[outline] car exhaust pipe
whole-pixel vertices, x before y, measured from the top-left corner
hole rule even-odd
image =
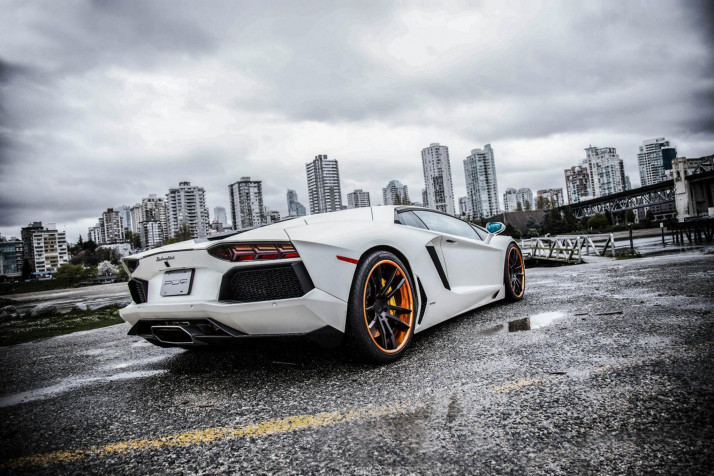
[[[194,341],[191,335],[187,330],[180,326],[174,325],[165,325],[163,326],[152,326],[151,331],[154,337],[162,343],[175,345],[178,344],[192,344]]]

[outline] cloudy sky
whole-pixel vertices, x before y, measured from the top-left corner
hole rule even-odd
[[[305,163],[321,153],[339,160],[343,195],[359,187],[370,192],[373,203],[381,203],[381,188],[394,178],[408,185],[415,201],[423,188],[420,150],[435,141],[449,146],[456,197],[465,195],[463,158],[489,142],[495,151],[499,193],[510,187],[564,187],[563,169],[580,162],[588,145],[616,147],[634,186],[640,184],[635,155],[643,139],[663,136],[675,143],[680,156],[697,157],[714,153],[714,21],[705,1],[505,1],[437,2],[209,1],[0,1],[0,233],[9,238],[31,221],[57,222],[74,242],[106,208],[135,203],[150,193],[163,194],[183,180],[205,188],[211,216],[215,206],[229,207],[228,184],[246,175],[263,181],[264,203],[286,214],[286,190],[293,187],[307,206]]]

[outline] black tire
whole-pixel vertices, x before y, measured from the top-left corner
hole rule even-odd
[[[512,242],[509,245],[506,251],[506,255],[504,267],[504,280],[506,295],[506,300],[513,302],[521,300],[525,293],[525,265],[522,253],[518,245]]]
[[[416,320],[416,299],[412,279],[405,264],[392,253],[384,251],[376,251],[362,258],[357,266],[352,284],[348,306],[346,328],[347,345],[362,360],[380,364],[392,362],[402,357],[410,345]]]

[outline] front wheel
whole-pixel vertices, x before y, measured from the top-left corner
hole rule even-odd
[[[523,298],[525,290],[525,266],[522,254],[520,248],[514,243],[510,243],[506,251],[506,256],[504,274],[504,281],[506,293],[506,299],[510,301],[517,301]]]
[[[396,255],[385,251],[377,251],[363,258],[358,265],[352,285],[347,315],[347,341],[362,359],[377,363],[387,363],[399,359],[406,351],[412,339],[415,319],[415,301],[412,282],[406,267]]]

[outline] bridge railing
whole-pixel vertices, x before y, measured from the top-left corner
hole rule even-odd
[[[614,235],[610,234],[584,235],[568,235],[549,237],[539,237],[523,239],[520,245],[525,258],[572,263],[581,263],[584,256],[594,255],[598,256],[615,255],[615,246]]]

